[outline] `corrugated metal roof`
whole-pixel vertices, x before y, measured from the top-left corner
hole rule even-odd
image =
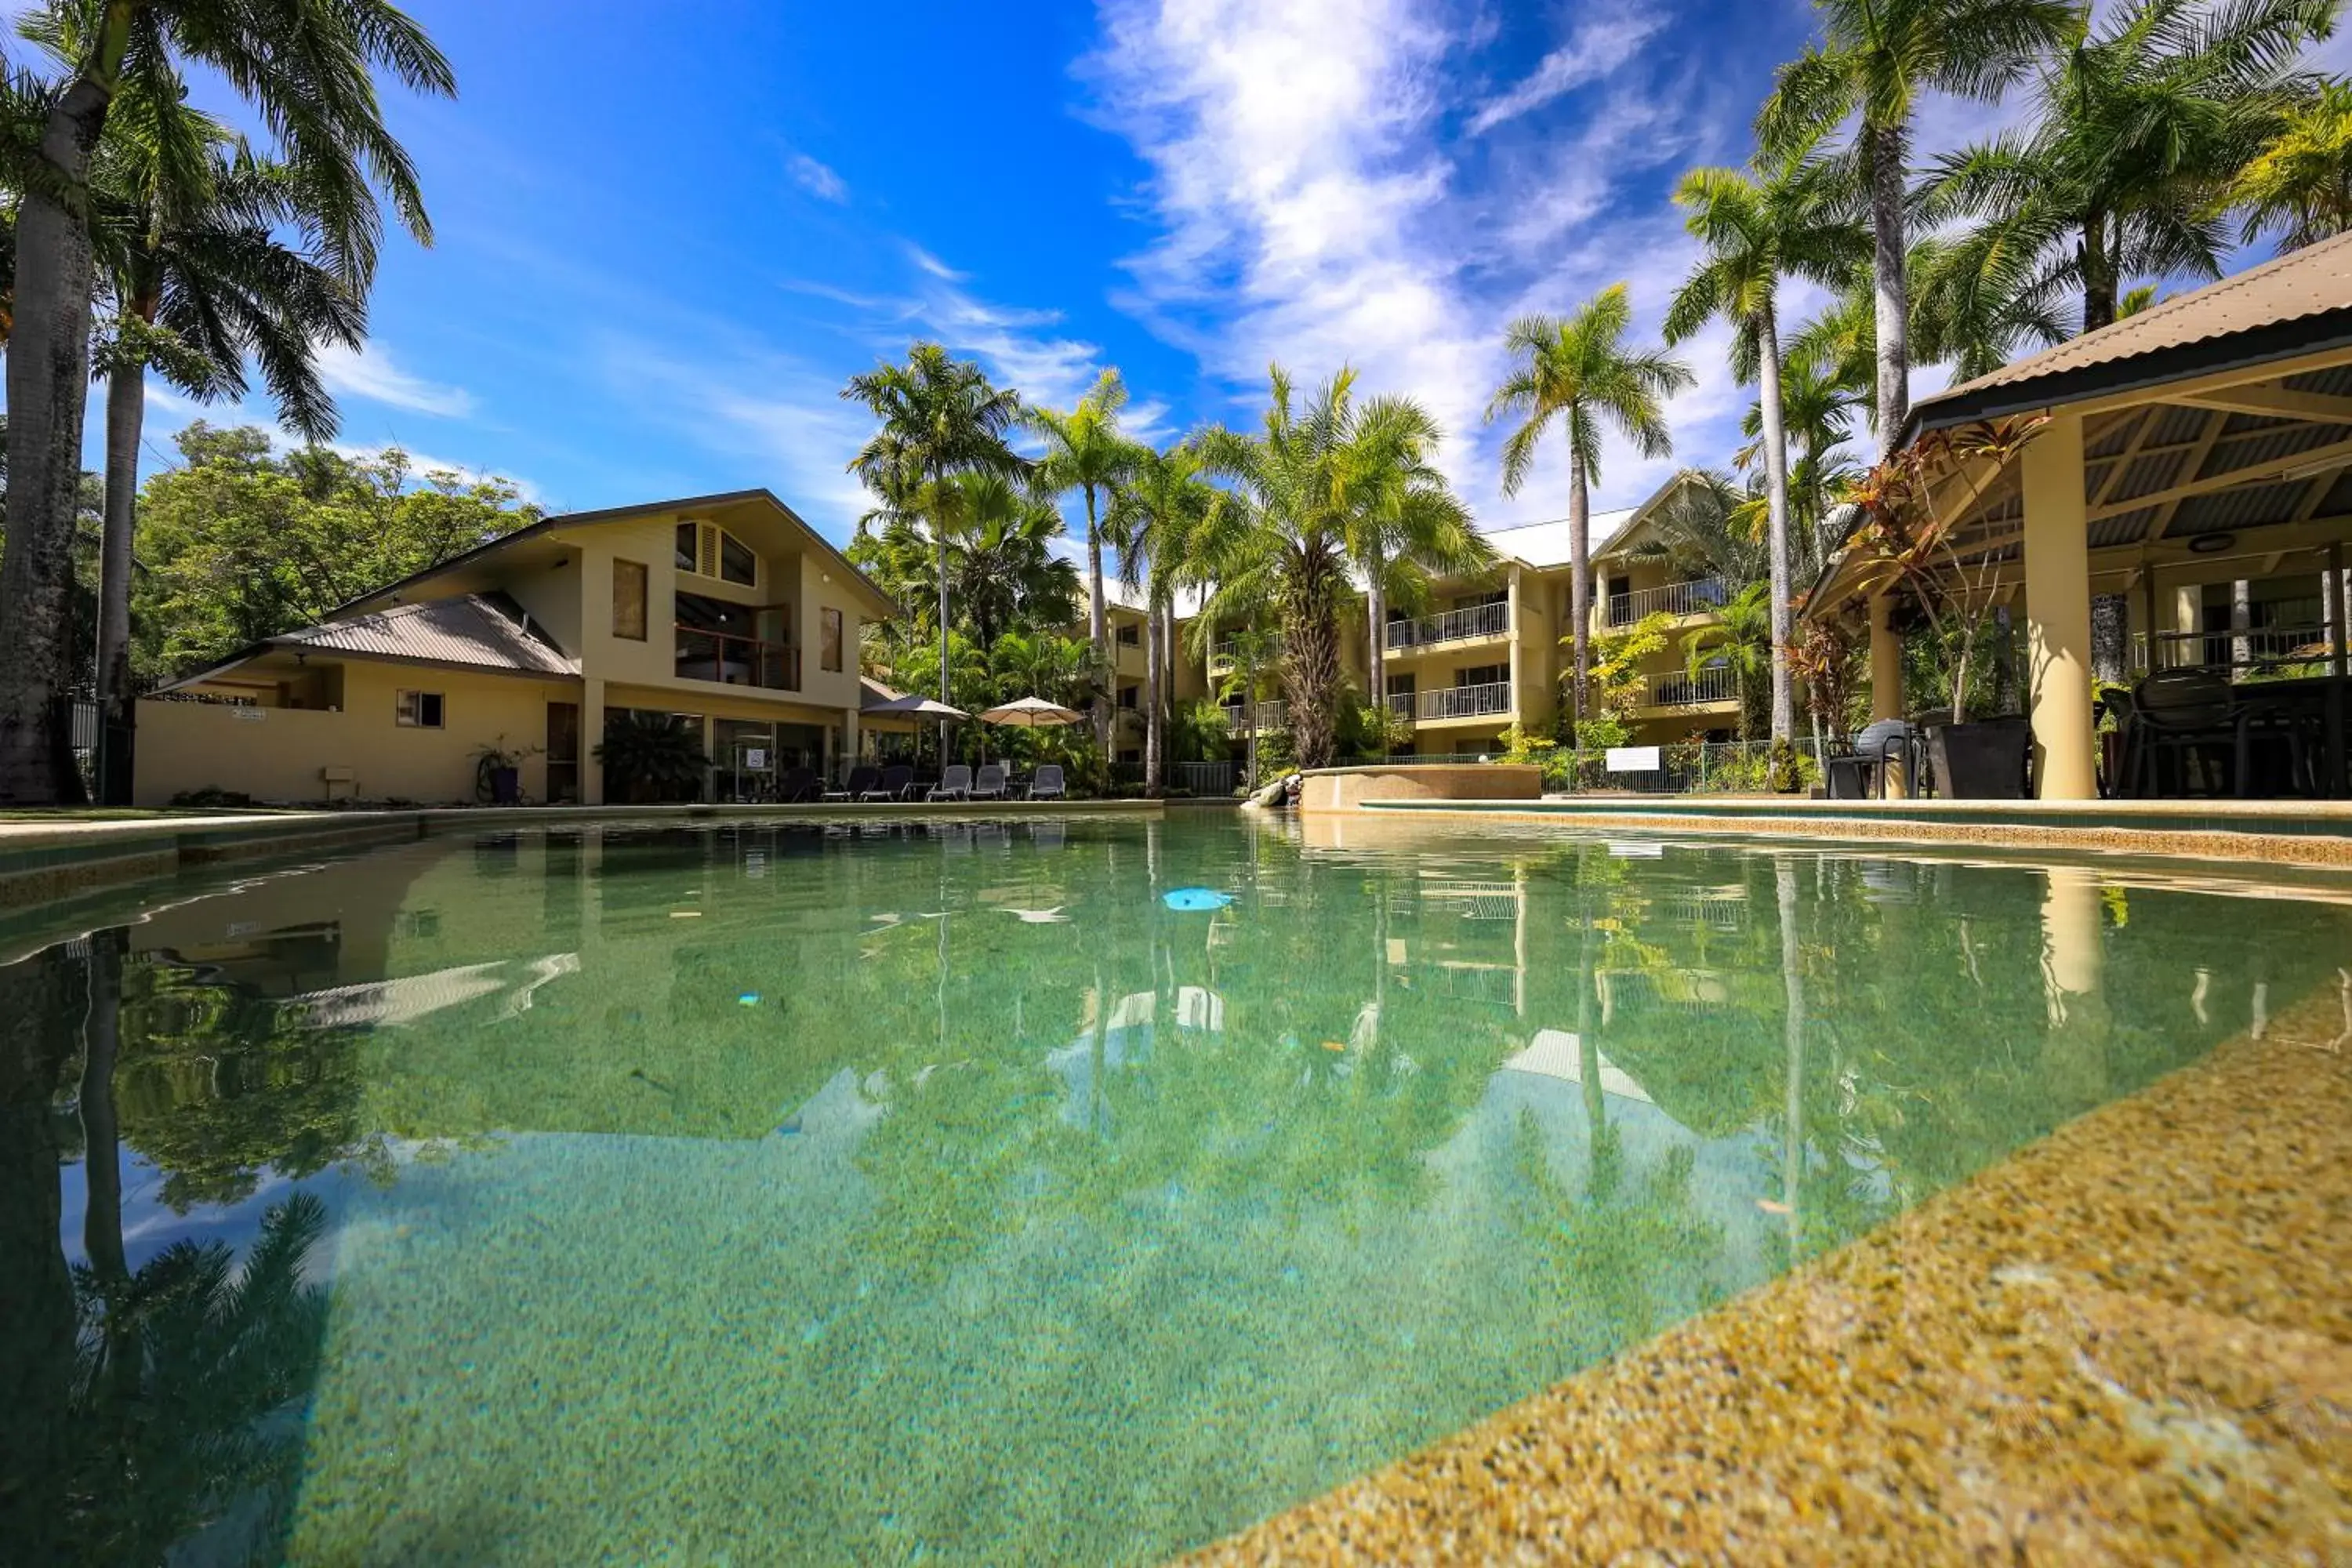
[[[364,657],[399,658],[530,675],[577,676],[579,663],[523,626],[521,613],[500,596],[466,595],[358,614],[268,638],[273,646],[303,650],[328,650]]]
[[[2347,233],[2290,253],[2213,284],[2168,300],[2121,321],[1945,391],[1916,405],[1915,416],[1931,420],[1938,408],[1984,392],[2134,360],[2158,353],[2352,307],[2352,235]]]

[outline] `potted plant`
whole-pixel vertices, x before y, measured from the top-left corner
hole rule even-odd
[[[1895,628],[1927,629],[1939,648],[1950,700],[1948,721],[1927,726],[1929,762],[1939,790],[1954,798],[2016,798],[2024,795],[2032,737],[2029,721],[2019,715],[1969,719],[1971,679],[2002,588],[2000,552],[1980,540],[1956,537],[1958,511],[1943,516],[1933,500],[1933,484],[1972,464],[2002,465],[2037,434],[2045,418],[2035,415],[1929,432],[1864,475],[1848,494],[1863,518],[1848,542],[1862,563],[1854,596],[1890,595],[1895,601]]]
[[[521,804],[520,766],[523,760],[541,752],[541,747],[509,748],[505,737],[502,732],[495,743],[478,748],[475,754],[477,768],[475,795],[478,803],[505,806]]]
[[[632,804],[655,804],[694,799],[699,795],[709,765],[698,731],[676,715],[630,710],[609,713],[604,740],[593,749],[593,757],[604,770],[608,789]]]

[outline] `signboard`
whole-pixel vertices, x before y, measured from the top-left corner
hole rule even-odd
[[[1662,770],[1661,747],[1656,745],[1609,748],[1605,754],[1605,769],[1611,773],[1658,772]]]
[[[767,768],[767,751],[762,748],[747,748],[743,751],[741,767],[745,771],[761,771]]]

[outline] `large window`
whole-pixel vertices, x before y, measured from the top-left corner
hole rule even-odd
[[[676,567],[680,573],[717,579],[747,586],[757,585],[757,554],[729,532],[711,523],[687,521],[676,525],[674,555]]]
[[[820,607],[821,669],[830,672],[840,672],[844,667],[844,617],[841,609],[831,607]]]
[[[396,695],[395,722],[399,726],[441,730],[445,723],[445,699],[442,693],[401,689]]]
[[[1118,644],[1124,647],[1134,647],[1139,644],[1139,628],[1132,624],[1121,624],[1116,629],[1116,639]]]
[[[613,579],[613,635],[617,638],[644,641],[647,638],[647,598],[648,569],[645,563],[625,560],[614,560]]]

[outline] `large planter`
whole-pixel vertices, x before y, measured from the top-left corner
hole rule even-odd
[[[520,773],[518,768],[510,767],[494,767],[488,772],[492,804],[499,805],[513,805],[520,803]]]
[[[1927,732],[1930,763],[1937,790],[1945,797],[1958,799],[2024,799],[2032,735],[2030,721],[2018,717],[1933,726]]]

